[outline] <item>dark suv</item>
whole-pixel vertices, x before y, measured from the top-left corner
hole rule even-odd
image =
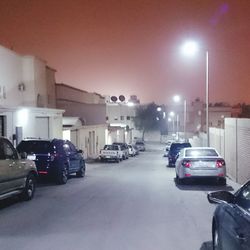
[[[170,149],[168,155],[168,165],[169,167],[174,166],[175,166],[176,160],[181,149],[184,148],[191,147],[191,144],[189,142],[181,143],[173,142],[170,147]]]
[[[67,140],[57,139],[50,140],[32,139],[28,139],[21,141],[17,147],[19,154],[24,152],[28,154],[28,158],[35,161],[39,176],[49,176],[56,180],[57,184],[66,184],[69,174],[75,173],[79,177],[84,177],[85,173],[85,162],[82,154],[82,150],[77,150],[75,146],[71,142]]]

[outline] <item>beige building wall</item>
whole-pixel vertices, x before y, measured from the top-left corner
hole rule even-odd
[[[48,71],[47,69],[46,62],[33,56],[22,56],[9,49],[0,46],[0,73],[1,77],[0,84],[0,105],[8,107],[26,106],[37,107],[46,107],[55,108],[55,104],[54,106],[52,101],[49,106],[48,101],[48,90],[51,95],[55,96],[55,89],[53,93],[54,77],[55,71]],[[48,85],[52,86],[47,90]],[[47,80],[51,81],[48,84]]]
[[[79,117],[84,125],[91,125],[106,124],[106,105],[104,101],[104,97],[100,96],[99,94],[93,93],[89,93],[85,91],[80,90],[64,84],[56,84],[56,104],[57,108],[65,110],[64,116],[75,117]]]
[[[56,93],[57,99],[62,100],[72,100],[76,102],[88,104],[105,104],[105,98],[102,96],[96,93],[90,93],[86,91],[79,89],[73,87],[65,84],[58,84],[57,82],[56,87]]]
[[[103,149],[104,145],[107,144],[107,127],[106,123],[101,125],[90,126],[86,126],[71,128],[69,129],[70,133],[70,138],[63,138],[66,139],[70,139],[76,146],[78,148],[83,150],[85,159],[95,159],[99,157],[99,153],[101,149]]]

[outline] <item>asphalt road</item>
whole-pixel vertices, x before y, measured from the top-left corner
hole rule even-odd
[[[87,170],[85,179],[72,177],[66,185],[58,186],[51,183],[40,183],[33,201],[27,202],[20,202],[15,199],[5,201],[0,203],[0,250],[76,250],[80,249],[89,250],[205,250],[211,250],[211,220],[215,205],[209,204],[206,198],[207,192],[222,189],[222,187],[207,183],[196,182],[188,185],[177,186],[174,181],[175,173],[173,168],[166,168],[167,160],[163,156],[162,146],[148,146],[148,150],[135,157],[120,163],[87,163]],[[232,191],[238,186],[229,180],[228,186],[223,189]]]

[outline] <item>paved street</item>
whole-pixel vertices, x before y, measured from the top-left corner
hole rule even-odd
[[[119,163],[87,163],[86,179],[71,178],[66,185],[58,186],[51,183],[40,183],[35,196],[31,202],[6,201],[0,205],[0,250],[72,250],[76,249],[93,250],[211,250],[211,220],[215,205],[209,204],[206,198],[206,192],[221,189],[220,186],[197,183],[190,185],[176,186],[174,179],[175,173],[173,168],[166,168],[167,160],[163,156],[162,146],[153,145],[138,156]],[[223,189],[232,191],[238,186],[229,180],[228,186]]]

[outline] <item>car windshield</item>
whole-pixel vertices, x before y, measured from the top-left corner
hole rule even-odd
[[[27,154],[36,153],[47,153],[51,152],[52,147],[50,142],[48,141],[22,141],[17,147],[18,152],[26,152]]]
[[[116,145],[105,145],[104,149],[107,150],[118,150],[118,146]]]
[[[218,156],[217,152],[213,149],[187,149],[185,153],[186,156],[189,157],[193,157],[206,156],[210,157],[208,156]]]

